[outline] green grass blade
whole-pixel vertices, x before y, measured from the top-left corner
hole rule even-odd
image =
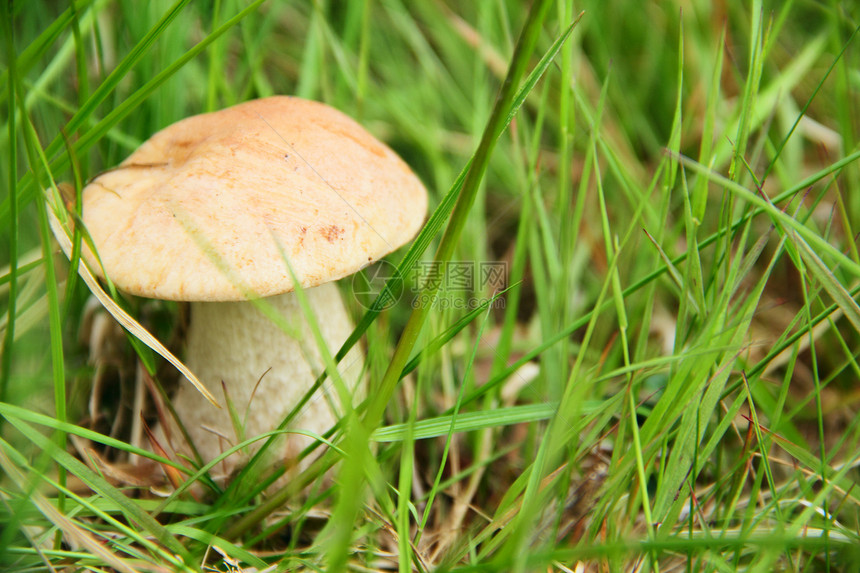
[[[491,411],[464,412],[457,415],[447,415],[434,418],[416,421],[412,428],[412,438],[416,440],[445,436],[450,432],[455,433],[467,432],[496,427],[521,423],[529,423],[548,419],[557,410],[557,403],[542,403],[531,405],[515,406],[504,408],[498,408]],[[405,439],[408,424],[402,423],[379,428],[371,435],[371,439],[378,442],[397,442]],[[588,406],[585,411],[590,411]]]
[[[17,69],[17,58],[14,36],[12,3],[6,3],[3,8],[3,20],[2,27],[6,40],[7,74],[8,120],[8,162],[9,178],[8,182],[10,214],[9,235],[9,299],[7,311],[7,324],[0,351],[0,401],[6,401],[11,372],[12,350],[15,333],[16,305],[18,292],[18,240],[19,212],[18,208],[17,169],[18,162],[16,114],[16,93],[18,80]]]

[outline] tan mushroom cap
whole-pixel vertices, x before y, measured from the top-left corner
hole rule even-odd
[[[409,241],[419,230],[427,210],[426,190],[407,165],[391,150],[345,114],[325,105],[293,97],[277,96],[245,103],[217,112],[190,117],[155,134],[117,168],[100,175],[83,190],[83,217],[108,277],[122,290],[140,296],[173,300],[222,301],[271,296],[295,289],[285,258],[305,288],[350,275]]]

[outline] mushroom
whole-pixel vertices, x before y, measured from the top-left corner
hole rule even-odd
[[[252,437],[276,428],[313,384],[324,362],[299,305],[293,275],[304,291],[330,353],[335,353],[354,329],[334,281],[354,273],[411,240],[423,222],[427,206],[426,190],[407,165],[391,150],[346,115],[326,105],[293,97],[275,96],[184,119],[155,134],[118,167],[97,177],[83,190],[83,219],[98,253],[103,271],[119,289],[137,296],[191,302],[185,362],[215,396],[222,396],[221,383],[244,423],[244,437]],[[213,406],[189,384],[182,384],[173,400],[175,410],[205,462],[217,456],[238,439],[228,411]],[[335,391],[315,397],[291,425],[320,435],[334,424],[342,406]],[[339,370],[350,392],[359,392],[363,357],[357,346],[342,361]],[[299,333],[287,333],[250,299],[261,299]],[[275,453],[289,458],[310,439],[292,436]],[[240,461],[235,456],[224,460],[229,473]]]

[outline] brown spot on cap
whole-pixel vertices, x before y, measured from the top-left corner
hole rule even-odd
[[[344,231],[343,227],[339,227],[336,225],[329,225],[322,228],[321,233],[326,240],[331,243],[340,238]]]

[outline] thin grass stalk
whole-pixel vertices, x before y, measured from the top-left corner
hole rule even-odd
[[[17,173],[18,160],[16,114],[16,87],[18,82],[17,69],[17,56],[14,37],[14,29],[13,6],[11,2],[6,2],[3,8],[2,27],[6,41],[8,116],[8,172],[9,177],[8,184],[10,217],[9,232],[9,267],[9,291],[6,327],[2,344],[0,367],[0,401],[6,402],[11,371],[12,354],[15,332],[16,305],[18,289],[18,229],[19,225]],[[0,417],[0,431],[4,421]]]
[[[819,360],[814,337],[814,332],[810,327],[809,332],[809,344],[811,371],[813,382],[815,407],[819,445],[819,452],[820,461],[819,476],[822,484],[827,484],[827,461],[825,427],[824,429],[825,418],[822,405],[822,389],[818,365]],[[801,276],[801,290],[804,302],[805,321],[808,324],[812,317],[806,273],[804,268],[799,269]],[[825,543],[829,538],[830,520],[825,518],[823,527]],[[830,550],[825,550],[825,570],[830,570],[831,566],[830,559]],[[844,309],[843,301],[835,297],[840,308]],[[767,459],[763,457],[763,463],[767,463]],[[852,302],[852,297],[846,297]],[[855,328],[860,325],[855,323]],[[757,430],[759,424],[756,422]],[[769,466],[765,467],[770,471]]]
[[[361,0],[361,22],[358,55],[358,67],[356,75],[355,101],[357,120],[361,121],[363,117],[365,101],[367,97],[370,56],[371,33],[370,28],[372,9],[372,4],[370,0]]]
[[[838,63],[835,78],[837,128],[841,137],[843,150],[854,149],[857,144],[857,104],[854,96],[855,88],[851,86],[853,81],[851,77],[856,66],[856,50],[851,52],[845,52],[845,48],[849,45],[856,36],[858,28],[853,31],[846,41],[842,42],[845,10],[836,0],[831,0],[829,9],[825,12],[830,21],[831,35],[831,49],[835,52],[839,49],[839,55],[834,61],[834,65]],[[849,198],[849,212],[853,214],[852,226],[856,227],[860,222],[860,194],[852,193]],[[850,169],[846,175],[846,187],[856,189],[860,176],[857,169]],[[846,58],[850,55],[855,55],[852,62]]]
[[[61,310],[53,254],[52,235],[48,222],[46,201],[39,201],[37,205],[38,228],[41,241],[48,305],[50,348],[55,415],[58,421],[63,422],[67,421],[66,381],[62,334]],[[55,187],[55,183],[34,128],[25,110],[21,93],[15,93],[21,117],[25,147],[31,171],[36,174],[38,180],[40,174],[48,178],[47,187]],[[54,440],[59,448],[65,449],[68,437],[64,431],[55,432]],[[57,508],[62,514],[65,506],[65,495],[60,491],[57,500]],[[58,481],[62,487],[66,485],[66,470],[60,467]],[[62,542],[62,532],[58,531],[55,540],[55,549],[59,548]],[[44,167],[47,171],[42,173]]]
[[[223,42],[214,42],[209,50],[209,68],[208,79],[206,87],[206,98],[204,108],[206,112],[211,112],[217,110],[217,89],[218,83],[217,79],[220,77],[220,70],[224,67],[223,54]],[[211,13],[212,25],[216,26],[219,21],[221,10],[221,0],[215,0],[212,5]]]

